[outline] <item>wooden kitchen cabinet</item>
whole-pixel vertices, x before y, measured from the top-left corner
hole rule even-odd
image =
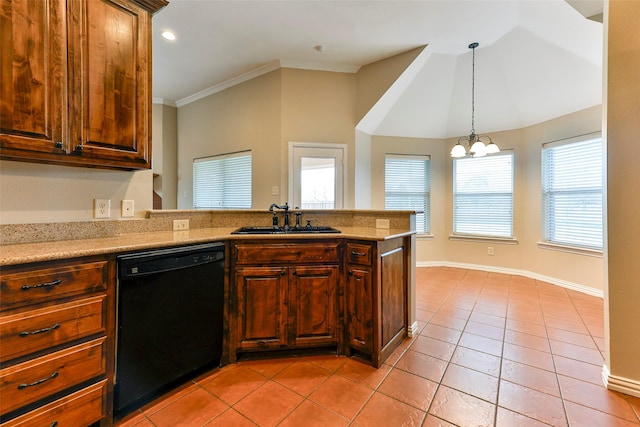
[[[129,169],[151,168],[151,14],[168,3],[162,0],[0,0],[0,19],[3,24],[0,61],[2,101],[0,105],[0,158],[24,161],[90,167]]]
[[[338,314],[339,310],[338,291],[341,283],[340,262],[341,247],[338,241],[317,243],[295,243],[237,242],[233,247],[235,303],[235,351],[288,350],[312,347],[337,347],[339,340]]]
[[[98,422],[102,425],[111,425],[110,397],[112,388],[114,339],[113,335],[115,310],[113,301],[115,266],[112,261],[99,257],[93,257],[5,267],[0,271],[0,338],[3,350],[0,354],[0,416],[1,426],[60,425],[65,422],[80,426]]]
[[[319,266],[297,266],[289,269],[289,314],[288,325],[289,337],[288,342],[297,348],[304,347],[335,346],[338,341],[338,301],[337,294],[340,281],[340,268],[336,265],[323,265]]]
[[[345,288],[346,300],[346,353],[361,356],[368,360],[376,367],[380,366],[407,335],[408,316],[407,303],[408,281],[408,259],[407,252],[408,242],[404,237],[378,242],[348,241],[346,245],[347,277]]]
[[[287,346],[287,310],[288,288],[287,269],[282,267],[248,267],[237,269],[235,275],[237,306],[237,326],[236,330],[237,348],[243,350],[278,348]]]

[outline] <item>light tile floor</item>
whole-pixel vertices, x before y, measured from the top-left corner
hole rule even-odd
[[[206,374],[120,420],[117,427],[178,426],[423,426],[585,426],[640,426],[640,399],[609,391],[603,387],[601,376],[604,346],[603,303],[601,299],[524,277],[453,268],[417,268],[417,318],[420,332],[404,343],[379,370],[356,360],[331,355],[242,362]]]

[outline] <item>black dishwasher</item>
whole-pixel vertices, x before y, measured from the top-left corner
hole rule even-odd
[[[118,256],[116,367],[114,394],[114,413],[122,416],[206,369],[219,366],[222,350],[224,282],[224,243],[212,243],[141,252]]]

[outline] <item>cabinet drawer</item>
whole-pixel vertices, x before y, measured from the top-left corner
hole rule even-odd
[[[366,265],[371,265],[372,261],[372,246],[370,245],[351,243],[347,243],[347,262],[352,263]]]
[[[103,381],[76,392],[14,419],[2,424],[1,427],[8,427],[65,426],[86,426],[98,421],[106,416],[106,405],[105,401],[106,395],[106,380]]]
[[[279,244],[269,244],[265,245],[255,244],[235,244],[235,260],[237,264],[256,264],[289,263],[293,262],[300,263],[331,263],[339,261],[339,243],[335,242],[328,243],[309,244],[303,243]]]
[[[108,265],[107,261],[86,263],[74,263],[62,266],[24,272],[4,274],[0,275],[0,310],[38,303],[100,290],[105,291],[108,275]]]
[[[106,331],[106,296],[103,295],[40,309],[27,311],[7,316],[0,316],[0,339],[3,349],[0,355],[0,361],[4,362],[11,359],[88,336]]]
[[[103,337],[23,363],[0,370],[0,394],[3,398],[0,402],[0,414],[6,413],[65,389],[96,377],[105,373],[106,367],[104,354],[106,350],[106,338]]]

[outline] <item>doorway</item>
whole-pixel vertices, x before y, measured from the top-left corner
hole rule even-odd
[[[301,143],[291,142],[289,146],[289,162],[290,166],[289,187],[289,192],[293,205],[302,209],[342,209],[345,195],[344,183],[346,152],[346,144],[327,144]]]

